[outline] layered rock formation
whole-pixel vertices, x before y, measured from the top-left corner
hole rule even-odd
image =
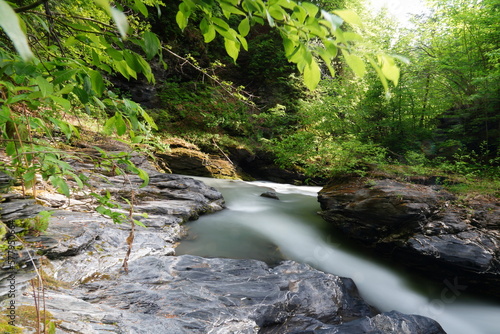
[[[500,206],[498,202],[489,202],[470,201],[466,203],[459,203],[454,196],[438,187],[399,182],[392,180],[371,180],[360,178],[351,178],[330,183],[318,194],[322,209],[321,215],[348,236],[359,241],[365,246],[386,254],[406,265],[424,272],[428,275],[442,280],[457,281],[463,290],[469,289],[500,297]]]

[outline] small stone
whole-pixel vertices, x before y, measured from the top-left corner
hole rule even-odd
[[[279,200],[279,198],[276,192],[272,191],[267,191],[263,193],[259,196],[269,198],[277,200]]]

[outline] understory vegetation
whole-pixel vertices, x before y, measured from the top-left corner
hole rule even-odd
[[[462,192],[459,184],[498,196],[500,168],[500,2],[496,0],[478,0],[428,1],[428,11],[402,24],[386,10],[372,10],[366,1],[315,1],[298,4],[287,1],[194,1],[122,0],[110,5],[109,1],[33,1],[0,1],[2,12],[15,11],[20,19],[19,31],[7,27],[5,22],[0,38],[0,114],[2,169],[15,179],[20,179],[24,192],[34,188],[38,175],[50,182],[61,193],[69,195],[68,178],[83,188],[86,176],[75,174],[65,160],[64,146],[82,139],[82,118],[98,120],[97,132],[117,138],[149,153],[168,149],[169,138],[180,138],[214,154],[228,153],[233,146],[253,152],[265,152],[280,167],[300,172],[308,177],[325,179],[351,173],[363,175],[374,169],[403,176],[416,175],[446,176],[444,183]],[[126,162],[127,169],[140,175],[147,184],[147,175]]]

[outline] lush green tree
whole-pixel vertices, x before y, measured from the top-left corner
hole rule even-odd
[[[418,41],[415,46],[416,60],[416,69],[423,66],[428,69],[421,81],[425,99],[422,103],[422,108],[437,105],[441,108],[441,135],[468,149],[479,150],[484,141],[489,151],[494,153],[500,146],[500,116],[497,111],[500,104],[499,77],[498,66],[499,68],[500,15],[499,8],[500,2],[496,0],[476,1],[455,0],[457,1],[431,1],[433,12],[432,17],[420,19]]]

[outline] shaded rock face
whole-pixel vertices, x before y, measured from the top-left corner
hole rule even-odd
[[[328,185],[322,189],[318,197],[322,210],[321,214],[324,218],[349,236],[361,242],[366,246],[387,254],[407,265],[441,279],[448,279],[458,277],[463,289],[474,289],[490,295],[500,296],[500,205],[496,203],[472,203],[467,207],[455,205],[453,196],[435,186],[418,185],[385,180],[350,179]]]
[[[203,153],[198,150],[185,148],[172,148],[169,152],[158,154],[157,155],[163,168],[174,173],[187,175],[208,177],[225,178],[238,178],[236,167],[227,160],[225,160],[217,156]]]
[[[436,322],[431,319],[416,315],[407,315],[394,311],[389,312],[385,312],[374,317],[366,317],[344,324],[333,326],[327,328],[310,331],[301,331],[291,332],[294,334],[331,334],[354,333],[390,334],[396,333],[401,334],[434,334],[443,333],[442,328]]]
[[[278,183],[304,184],[306,181],[319,184],[325,184],[324,180],[320,178],[313,179],[306,177],[301,171],[285,169],[279,166],[274,162],[275,158],[271,153],[263,151],[251,152],[244,148],[232,147],[224,148],[227,152],[227,154],[219,147],[209,143],[200,148],[194,145],[179,141],[175,141],[170,144],[171,150],[166,153],[157,154],[160,166],[167,172],[187,175],[208,177],[253,180],[266,180]],[[203,152],[213,152],[210,154]]]

